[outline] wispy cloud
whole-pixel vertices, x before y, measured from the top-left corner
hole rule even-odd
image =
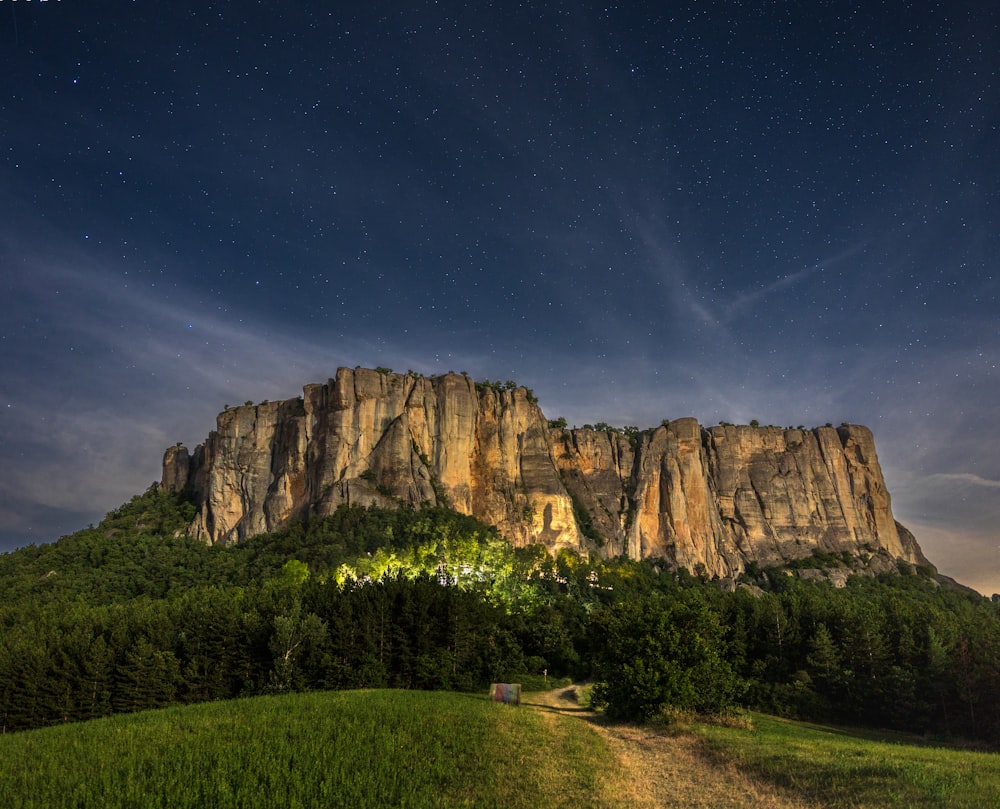
[[[96,519],[159,477],[159,461],[164,448],[180,439],[191,445],[205,438],[224,403],[294,396],[303,383],[326,380],[338,366],[373,353],[359,338],[332,346],[298,339],[284,331],[274,333],[265,324],[186,303],[186,291],[173,287],[167,295],[152,286],[129,283],[91,262],[72,257],[35,262],[17,278],[10,278],[12,302],[33,332],[5,354],[0,395],[0,458],[6,471],[0,484],[0,500],[19,503],[18,516],[0,514],[0,532],[24,534],[26,514],[36,525],[46,525],[46,514],[87,514]],[[44,378],[37,374],[38,365],[48,369]]]
[[[1000,480],[994,480],[986,479],[974,474],[968,473],[936,473],[928,476],[928,481],[935,482],[952,482],[969,484],[975,486],[990,488],[1000,488]]]

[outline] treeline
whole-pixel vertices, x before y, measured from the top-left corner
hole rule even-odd
[[[593,677],[610,714],[646,720],[667,705],[711,712],[740,704],[790,716],[900,729],[1000,743],[1000,618],[995,604],[970,592],[943,587],[909,569],[877,579],[854,577],[844,589],[797,579],[783,571],[753,571],[733,593],[683,571],[671,573],[649,562],[584,560],[566,551],[553,558],[538,546],[514,550],[491,528],[446,509],[340,509],[332,516],[228,547],[209,547],[182,536],[193,509],[184,497],[152,488],[94,526],[55,543],[0,556],[0,726],[8,731],[164,705],[287,690],[374,687],[475,690],[495,681]]]
[[[544,633],[523,621],[529,610],[541,622],[548,611],[541,590],[527,582],[538,557],[537,548],[518,555],[493,529],[447,509],[339,509],[334,515],[229,547],[210,547],[177,534],[193,515],[186,498],[153,487],[94,526],[52,544],[0,555],[0,728],[3,732],[166,705],[296,689],[378,687],[474,690],[493,680],[541,674],[547,663],[541,652],[569,670],[573,646],[547,623]],[[566,650],[554,647],[554,637],[565,640]]]

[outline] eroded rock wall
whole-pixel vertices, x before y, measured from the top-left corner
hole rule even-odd
[[[912,534],[896,525],[870,431],[860,426],[806,430],[737,426],[701,427],[694,418],[679,419],[641,433],[551,428],[527,389],[478,385],[465,375],[421,376],[342,368],[326,383],[306,386],[300,399],[227,409],[218,416],[216,430],[191,454],[180,445],[165,452],[162,485],[175,490],[192,485],[200,510],[191,530],[206,541],[227,543],[280,528],[293,519],[331,514],[341,503],[392,505],[446,504],[496,526],[516,545],[537,542],[601,555],[655,558],[720,577],[736,575],[750,562],[769,565],[807,556],[815,550],[863,555],[881,551],[912,563],[926,563]]]

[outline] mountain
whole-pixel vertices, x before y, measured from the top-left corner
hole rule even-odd
[[[431,377],[380,370],[340,368],[328,383],[306,385],[300,398],[229,408],[218,415],[216,430],[191,453],[180,444],[165,451],[161,486],[175,492],[191,486],[198,511],[190,532],[209,543],[229,543],[279,528],[297,519],[329,515],[341,504],[445,504],[495,526],[516,545],[536,543],[607,557],[662,558],[672,565],[722,578],[736,575],[753,563],[762,566],[785,564],[817,554],[848,554],[852,559],[892,566],[894,559],[921,566],[928,563],[912,535],[895,521],[870,429],[855,425],[806,429],[723,425],[704,428],[694,418],[681,418],[644,431],[606,427],[570,429],[546,419],[530,390],[507,383],[476,382],[462,373]]]

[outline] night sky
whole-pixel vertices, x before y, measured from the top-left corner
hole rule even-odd
[[[886,3],[523,3],[89,2],[0,2],[0,549],[50,541],[85,526],[158,480],[165,447],[203,442],[224,404],[291,398],[345,364],[516,381],[532,388],[548,418],[651,427],[668,418],[783,425],[865,424],[873,430],[896,513],[940,570],[988,594],[1000,591],[1000,16],[996,2]]]

